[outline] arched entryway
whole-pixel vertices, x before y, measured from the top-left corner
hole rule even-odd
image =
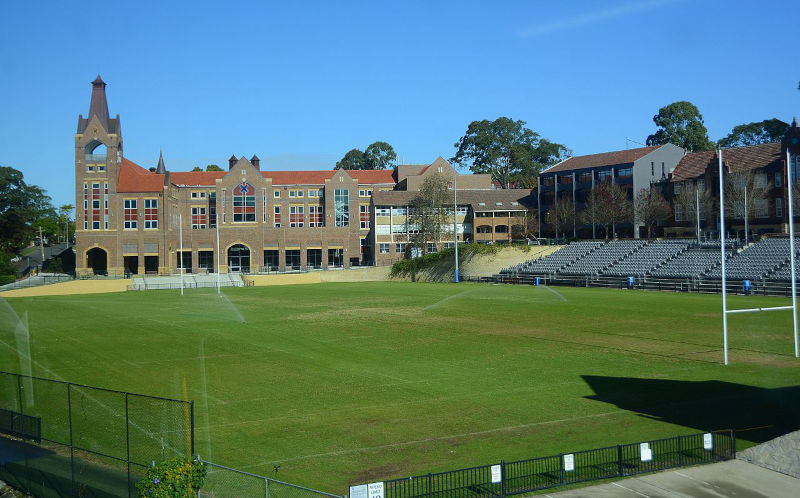
[[[101,248],[95,247],[86,252],[86,266],[92,270],[95,275],[107,275],[107,252]]]
[[[248,247],[242,244],[235,244],[228,249],[228,270],[231,272],[235,272],[250,273],[250,251]]]

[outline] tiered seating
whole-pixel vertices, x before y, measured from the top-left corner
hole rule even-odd
[[[663,278],[696,278],[712,269],[716,266],[720,264],[720,250],[692,248],[685,251],[650,272],[650,277]]]
[[[778,269],[774,272],[766,277],[767,280],[779,281],[784,282],[791,282],[791,267],[790,262],[787,261],[784,266]],[[800,282],[800,257],[795,257],[795,275],[796,281]]]
[[[179,275],[157,276],[148,276],[142,275],[133,277],[132,290],[177,289],[181,287],[181,279]],[[217,274],[202,275],[198,274],[185,274],[183,280],[183,288],[209,288],[216,287],[217,283]],[[228,273],[219,275],[219,285],[222,287],[244,287],[244,281],[239,273]]]
[[[538,260],[530,260],[520,264],[501,270],[500,274],[529,274],[542,275],[554,273],[565,266],[590,253],[599,247],[603,245],[603,242],[593,241],[579,241],[573,242],[562,248]]]
[[[604,245],[591,253],[587,256],[577,260],[557,272],[562,275],[595,275],[643,246],[645,242],[640,240],[615,240]]]
[[[609,268],[602,272],[603,275],[624,277],[625,276],[643,276],[666,261],[673,258],[687,249],[689,245],[686,241],[659,240],[648,244],[638,250],[629,256],[614,264]]]
[[[768,238],[754,244],[729,258],[726,262],[726,277],[733,280],[758,280],[781,267],[789,261],[789,238]],[[704,276],[713,279],[721,279],[721,267],[716,267]],[[796,247],[800,244],[796,242]]]

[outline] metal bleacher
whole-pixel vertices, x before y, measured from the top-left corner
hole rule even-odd
[[[643,246],[628,257],[623,259],[602,272],[603,275],[610,276],[624,277],[631,276],[640,277],[648,274],[655,268],[673,259],[688,249],[689,243],[683,240],[657,240]]]
[[[788,238],[767,238],[743,249],[726,260],[726,278],[733,280],[759,280],[780,269],[789,263],[790,259],[789,250],[790,246]],[[710,279],[721,279],[721,266],[718,266],[705,273],[704,277]],[[795,250],[797,255],[800,244],[795,238]]]
[[[625,258],[644,245],[646,241],[640,240],[614,240],[602,246],[588,255],[575,261],[558,271],[559,274],[570,276],[592,276],[598,274],[613,264]]]
[[[604,244],[603,242],[597,241],[580,241],[573,242],[554,252],[540,259],[530,260],[501,270],[499,274],[550,274],[555,272],[579,259],[584,257]]]

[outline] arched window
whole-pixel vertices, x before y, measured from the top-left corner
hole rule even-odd
[[[89,143],[85,148],[85,152],[84,159],[86,163],[105,163],[107,159],[107,149],[106,145],[101,142],[95,140]]]
[[[107,255],[106,251],[98,247],[90,249],[86,254],[87,262],[87,267],[92,269],[93,273],[96,275],[107,275]]]
[[[481,225],[476,228],[476,233],[483,234],[488,234],[492,233],[492,227],[489,225]]]
[[[249,273],[250,269],[250,251],[247,246],[240,244],[232,245],[228,250],[228,261],[229,271],[236,272]]]
[[[496,226],[495,227],[495,233],[508,233],[508,225],[498,225]]]

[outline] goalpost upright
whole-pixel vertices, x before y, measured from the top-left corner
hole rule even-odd
[[[723,329],[723,358],[725,366],[729,364],[728,345],[728,333],[727,314],[783,310],[792,309],[794,349],[795,357],[800,357],[800,344],[798,340],[798,321],[796,300],[795,250],[792,196],[793,179],[791,175],[790,158],[790,152],[787,147],[786,156],[786,168],[788,212],[788,220],[790,255],[791,285],[792,306],[781,306],[757,308],[751,308],[728,310],[727,306],[725,238],[724,195],[724,186],[722,148],[718,152],[719,184],[720,212],[720,244]]]

